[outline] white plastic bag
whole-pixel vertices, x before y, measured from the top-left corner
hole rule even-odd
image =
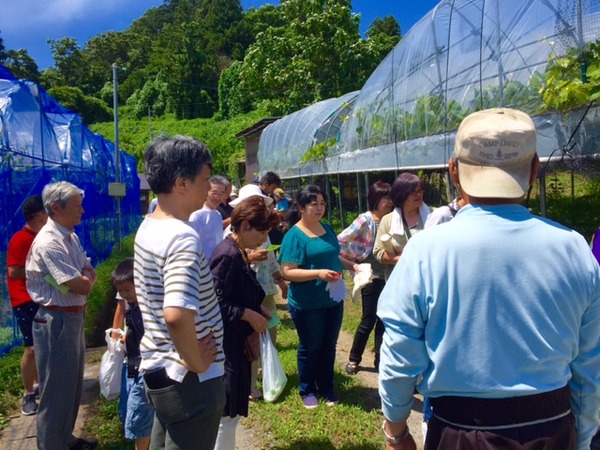
[[[370,263],[363,263],[359,265],[359,271],[355,274],[353,287],[352,294],[352,299],[353,303],[359,303],[361,298],[361,292],[362,288],[371,283],[372,279],[372,269]]]
[[[103,396],[108,399],[113,399],[119,396],[121,388],[121,382],[123,366],[125,355],[125,350],[124,343],[119,339],[125,334],[123,330],[110,328],[105,331],[106,335],[105,338],[107,345],[107,349],[102,357],[99,373],[99,377],[100,391]],[[119,338],[115,339],[110,338],[113,332],[118,333]]]
[[[277,351],[272,342],[268,332],[260,333],[262,366],[263,394],[265,401],[271,402],[275,401],[283,391],[287,382],[287,377],[278,356]]]
[[[336,281],[328,282],[326,286],[326,290],[327,290],[331,299],[336,302],[340,302],[344,300],[347,295],[347,291],[344,279],[341,274]]]

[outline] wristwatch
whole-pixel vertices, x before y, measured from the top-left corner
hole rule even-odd
[[[391,436],[386,432],[385,425],[385,419],[382,425],[382,428],[386,441],[393,445],[397,445],[402,443],[406,441],[410,435],[410,433],[408,425],[406,427],[404,432],[399,436]]]

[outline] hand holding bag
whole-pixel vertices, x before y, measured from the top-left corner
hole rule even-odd
[[[110,328],[105,331],[106,335],[105,338],[107,345],[107,349],[102,357],[99,373],[100,392],[106,398],[110,400],[119,396],[121,388],[121,382],[124,358],[125,358],[125,349],[124,344],[121,340],[120,337],[125,335],[124,330]],[[119,338],[113,340],[110,334],[119,332]]]
[[[245,354],[248,361],[251,362],[257,361],[261,356],[260,351],[261,353],[261,347],[258,332],[254,332],[246,338],[245,345]]]
[[[275,401],[283,391],[287,383],[287,377],[278,356],[277,351],[272,342],[268,332],[264,332],[260,334],[262,365],[263,391],[264,399],[269,402]]]

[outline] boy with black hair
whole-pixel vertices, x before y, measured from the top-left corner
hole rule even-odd
[[[116,299],[118,303],[113,320],[113,329],[121,328],[124,321],[126,326],[125,344],[127,357],[124,364],[119,405],[119,416],[124,426],[125,438],[130,439],[135,439],[135,450],[148,450],[154,416],[154,409],[148,401],[144,389],[143,379],[139,372],[141,360],[140,349],[140,343],[144,333],[144,328],[135,290],[133,272],[133,258],[127,258],[116,266],[111,275],[111,280],[117,291]],[[118,338],[115,332],[112,338]]]

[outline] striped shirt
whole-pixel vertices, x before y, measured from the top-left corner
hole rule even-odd
[[[81,306],[86,304],[86,295],[77,294],[71,291],[65,293],[61,292],[50,283],[54,280],[58,286],[65,282],[82,276],[82,270],[87,264],[87,256],[76,234],[56,222],[50,217],[47,222],[37,235],[34,240],[26,262],[26,281],[27,289],[33,301],[43,306]]]
[[[145,332],[140,345],[142,360],[141,371],[164,367],[171,379],[181,382],[188,371],[171,340],[164,318],[164,307],[176,307],[194,310],[196,314],[195,323],[197,340],[212,332],[217,341],[218,353],[215,361],[206,372],[198,375],[201,382],[224,375],[223,326],[220,309],[214,290],[213,280],[201,247],[199,236],[189,223],[175,219],[158,220],[146,217],[140,226],[136,235],[134,249],[134,278],[136,293],[143,319]]]

